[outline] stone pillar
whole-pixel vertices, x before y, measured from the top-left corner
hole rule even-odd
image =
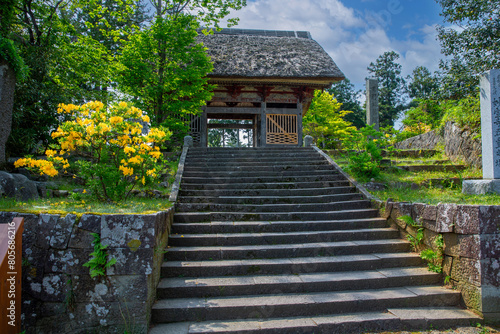
[[[463,182],[463,193],[472,194],[500,193],[500,70],[495,69],[487,72],[482,75],[480,81],[481,124],[482,138],[482,158],[483,180],[468,180]]]
[[[184,137],[184,146],[187,147],[193,147],[193,137],[188,135]]]
[[[304,143],[305,147],[311,147],[313,144],[313,137],[309,135],[306,135],[304,139]]]
[[[378,131],[379,129],[379,118],[378,95],[378,79],[366,79],[366,101],[367,123],[369,125],[374,125],[374,129]]]

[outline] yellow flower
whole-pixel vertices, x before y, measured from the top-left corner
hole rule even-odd
[[[127,103],[122,101],[123,102],[119,102],[119,106],[125,108],[128,106]]]
[[[111,124],[117,124],[123,122],[123,117],[117,116],[113,116],[115,117],[111,117],[109,120]]]
[[[144,186],[145,184],[145,177],[143,176],[141,181]]]
[[[132,167],[129,167],[121,166],[120,165],[119,170],[121,170],[124,176],[128,176],[133,174],[134,171]]]
[[[161,154],[161,152],[157,151],[152,151],[154,152],[149,152],[149,155],[155,158],[156,159],[160,158]]]
[[[149,123],[150,121],[150,119],[148,115],[144,115],[143,117],[142,115],[142,120],[145,122]]]
[[[135,153],[136,151],[133,147],[127,146],[124,148],[124,152],[127,154],[131,153]]]
[[[143,158],[139,156],[136,156],[131,158],[127,161],[130,163],[136,164],[140,164],[143,160]]]

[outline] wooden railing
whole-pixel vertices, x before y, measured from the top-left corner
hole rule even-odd
[[[13,221],[6,224],[0,224],[0,313],[0,333],[5,334],[17,334],[21,332],[21,307],[22,251],[22,235],[24,227],[24,218],[14,218]]]

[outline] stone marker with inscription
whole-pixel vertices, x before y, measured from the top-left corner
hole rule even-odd
[[[467,180],[463,182],[463,193],[472,194],[500,193],[500,69],[493,69],[481,75],[480,86],[481,119],[482,139],[482,152],[483,174],[483,180]]]
[[[378,94],[378,79],[366,79],[366,99],[367,121],[367,125],[374,125],[374,129],[378,131],[379,129],[379,117]]]

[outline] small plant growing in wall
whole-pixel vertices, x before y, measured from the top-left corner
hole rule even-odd
[[[437,273],[442,273],[443,268],[442,267],[442,256],[444,245],[444,241],[442,235],[439,235],[435,238],[434,243],[437,249],[437,252],[429,248],[424,250],[419,254],[421,258],[427,261],[427,265],[429,270]]]
[[[414,220],[413,219],[412,217],[408,215],[405,215],[398,218],[399,219],[403,221],[407,224],[413,227],[419,227],[422,225],[420,224]]]
[[[415,236],[409,234],[406,236],[407,240],[411,243],[412,249],[415,251],[417,251],[418,247],[422,242],[424,237],[423,228],[419,228]]]
[[[87,263],[83,264],[84,267],[88,267],[90,270],[90,274],[92,278],[99,276],[105,277],[106,273],[106,269],[114,265],[117,261],[114,257],[108,261],[107,258],[107,245],[102,245],[101,242],[100,235],[96,233],[92,233],[94,239],[92,243],[94,247],[94,251],[90,254],[92,257]]]

